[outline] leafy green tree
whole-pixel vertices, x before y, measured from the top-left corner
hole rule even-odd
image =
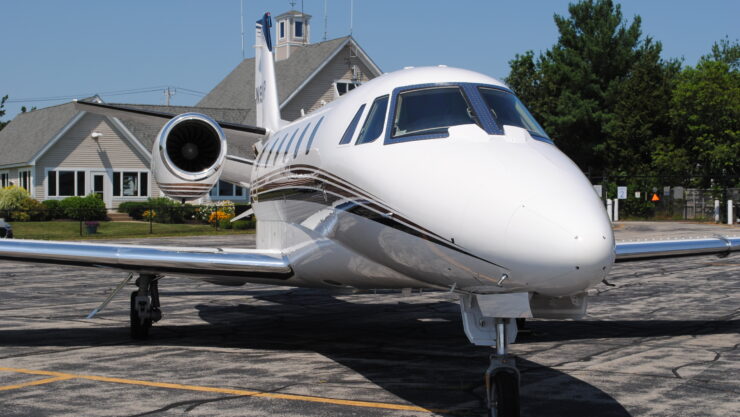
[[[0,118],[1,118],[5,115],[6,111],[4,108],[5,103],[8,99],[8,95],[6,95],[1,98],[0,99]],[[0,130],[1,130],[10,122],[6,121],[7,122],[0,121]]]
[[[628,23],[623,17],[620,6],[609,0],[585,0],[569,5],[569,16],[553,16],[560,35],[557,43],[536,58],[531,50],[510,60],[511,72],[506,81],[517,93],[556,142],[558,146],[582,168],[596,174],[606,171],[639,172],[651,161],[649,142],[655,137],[669,135],[668,106],[673,79],[680,65],[675,61],[665,62],[660,58],[661,44],[641,35],[641,19],[637,15]]]
[[[681,73],[673,94],[671,102],[670,115],[674,129],[672,142],[662,142],[654,153],[655,166],[663,172],[683,171],[699,178],[694,185],[705,187],[712,185],[725,187],[738,185],[740,173],[740,94],[740,44],[736,41],[732,43],[724,40],[714,44],[711,53],[703,57],[695,67],[687,67]]]

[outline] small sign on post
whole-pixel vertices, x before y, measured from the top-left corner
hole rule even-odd
[[[617,198],[620,199],[627,199],[627,187],[625,186],[618,186],[617,189]]]
[[[593,187],[596,193],[599,197],[600,198],[603,196],[602,191],[602,185],[598,184],[597,185],[593,185]]]

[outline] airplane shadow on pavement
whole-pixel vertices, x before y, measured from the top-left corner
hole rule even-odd
[[[371,303],[346,302],[322,290],[293,289],[286,291],[272,291],[252,294],[261,303],[218,306],[210,304],[197,304],[198,315],[209,324],[179,325],[165,320],[153,329],[149,340],[140,343],[161,346],[195,346],[255,349],[288,352],[315,352],[347,368],[386,391],[415,405],[430,409],[450,411],[449,415],[480,415],[485,413],[485,395],[482,376],[487,366],[491,349],[471,345],[463,333],[458,304],[451,302],[407,302],[396,296],[391,304],[382,296],[371,298]],[[529,360],[525,349],[517,362],[522,374],[522,415],[551,416],[630,416],[625,408],[607,393],[575,377]],[[553,346],[560,346],[570,340],[737,333],[740,321],[644,321],[603,322],[545,321],[527,322],[531,332],[520,334],[517,344],[553,342]],[[112,327],[80,327],[55,329],[0,329],[0,346],[88,346],[127,343],[128,329]],[[302,363],[296,370],[295,378],[309,384],[316,380],[316,376],[303,374],[300,368],[311,370],[311,364]],[[292,364],[282,354],[271,366],[282,367],[281,373]],[[335,369],[320,369],[331,378]],[[350,396],[357,379],[347,389]],[[297,361],[305,361],[305,355],[297,355]],[[365,396],[351,399],[375,400]],[[512,353],[518,353],[515,344]]]

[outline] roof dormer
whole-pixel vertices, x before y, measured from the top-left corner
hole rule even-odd
[[[311,16],[295,10],[291,10],[276,17],[276,38],[277,40],[275,58],[278,61],[289,58],[291,53],[295,48],[299,48],[309,43],[310,37],[310,28],[309,23]]]

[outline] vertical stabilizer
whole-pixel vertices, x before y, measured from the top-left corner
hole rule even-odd
[[[280,125],[280,114],[274,66],[273,49],[271,37],[271,31],[272,21],[269,13],[265,13],[264,17],[256,22],[255,69],[256,124],[267,129],[272,132],[278,131]]]

